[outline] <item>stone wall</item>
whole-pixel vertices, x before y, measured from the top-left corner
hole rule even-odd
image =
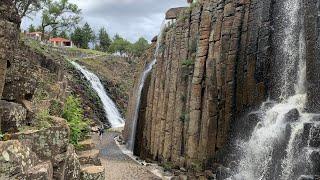
[[[231,127],[237,117],[254,108],[266,99],[268,93],[267,89],[271,80],[269,69],[273,62],[272,56],[271,17],[272,5],[271,0],[260,1],[256,0],[225,0],[206,0],[194,5],[178,16],[176,23],[167,27],[161,40],[160,51],[157,58],[157,63],[144,90],[148,94],[140,100],[146,103],[144,111],[140,110],[138,127],[136,139],[143,146],[139,146],[139,153],[135,148],[135,154],[162,162],[172,162],[175,166],[192,168],[212,166],[216,154],[224,147],[227,141]],[[128,122],[124,135],[130,130]],[[132,117],[129,111],[127,119]]]

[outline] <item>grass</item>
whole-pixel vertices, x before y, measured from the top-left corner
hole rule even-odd
[[[64,48],[68,51],[73,52],[79,52],[91,55],[102,55],[100,56],[108,55],[108,53],[104,52],[91,49],[83,49],[75,47],[70,47],[72,48]]]

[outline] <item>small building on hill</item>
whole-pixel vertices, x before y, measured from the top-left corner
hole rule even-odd
[[[58,47],[73,47],[73,42],[70,40],[64,38],[58,37],[53,38],[49,39],[49,41],[53,46]]]
[[[24,34],[26,35],[26,37],[36,40],[41,41],[42,39],[42,32],[28,32]]]

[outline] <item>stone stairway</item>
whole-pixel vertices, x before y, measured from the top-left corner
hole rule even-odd
[[[95,147],[95,146],[91,139],[89,139],[79,143],[82,147],[81,151],[77,151],[79,161],[81,165],[81,172],[80,170],[81,175],[80,176],[82,180],[104,180],[105,178],[105,168],[103,167],[99,158],[99,150],[92,149]]]

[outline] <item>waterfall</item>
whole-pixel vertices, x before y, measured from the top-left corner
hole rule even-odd
[[[160,32],[158,36],[157,41],[156,49],[154,54],[154,58],[147,66],[144,70],[141,77],[140,76],[139,86],[136,94],[137,94],[136,98],[137,98],[135,102],[136,102],[135,108],[132,121],[131,132],[130,136],[128,140],[127,145],[128,149],[132,151],[134,150],[134,147],[136,132],[140,107],[141,102],[141,98],[142,90],[143,90],[146,79],[150,73],[153,67],[156,63],[157,62],[157,58],[159,51],[160,48],[162,35],[166,26],[168,22],[169,21],[164,20],[161,25]]]
[[[306,113],[304,110],[306,102],[306,92],[305,88],[306,76],[305,43],[305,32],[303,23],[302,4],[301,0],[288,0],[284,1],[283,14],[286,18],[284,26],[285,28],[281,35],[282,54],[284,58],[282,59],[281,77],[279,80],[282,84],[280,98],[280,102],[276,103],[264,102],[258,111],[259,122],[256,126],[248,141],[239,140],[237,145],[240,147],[241,154],[237,169],[233,176],[228,179],[245,180],[253,180],[276,179],[287,180],[296,179],[305,173],[307,173],[310,166],[310,154],[303,145],[304,143],[302,138],[305,124],[311,122],[314,115]],[[293,113],[293,117],[289,115]],[[291,92],[294,92],[293,96]]]
[[[84,75],[86,79],[90,82],[91,86],[98,95],[100,98],[103,104],[104,109],[106,113],[106,116],[109,122],[113,128],[118,127],[123,127],[124,125],[124,121],[121,116],[115,104],[112,100],[107,94],[104,87],[101,82],[99,78],[94,74],[78,64],[76,62],[72,61],[71,62],[77,70],[78,69]]]

